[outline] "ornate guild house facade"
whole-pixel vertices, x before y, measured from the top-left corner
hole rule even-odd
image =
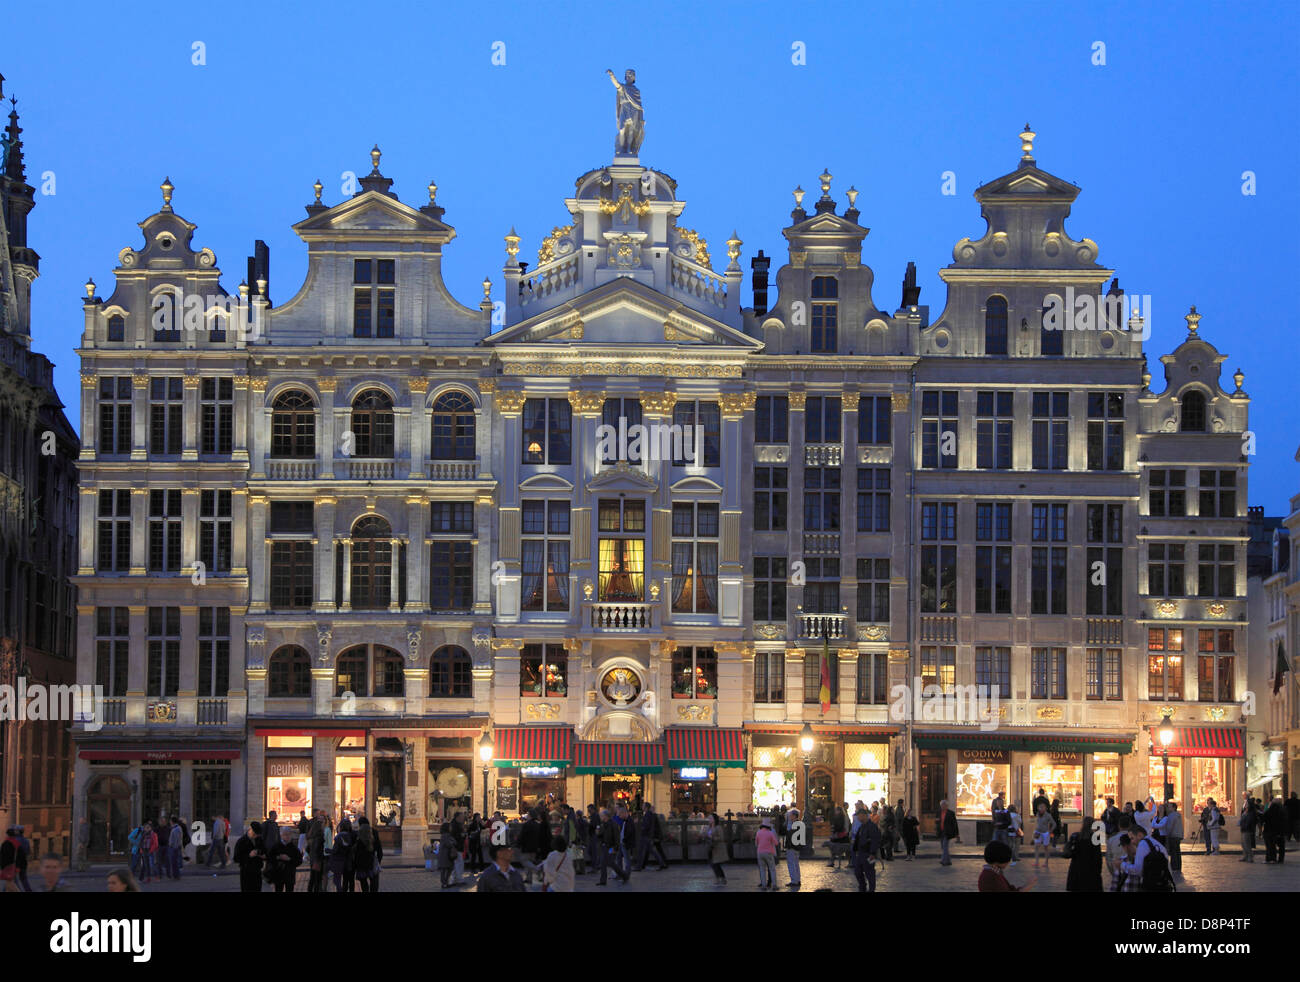
[[[1161,791],[1150,735],[1168,709],[1179,733],[1170,766],[1179,802],[1229,801],[1242,785],[1239,699],[1245,676],[1245,392],[1221,383],[1222,355],[1201,337],[1195,311],[1155,393],[1142,349],[1142,329],[1090,239],[1072,240],[1063,225],[1079,189],[1038,168],[1027,131],[1017,168],[975,192],[988,231],[955,246],[944,312],[932,321],[909,269],[895,310],[877,308],[854,189],[843,212],[825,172],[810,210],[797,198],[769,305],[769,258],[751,259],[753,306],[742,308],[741,241],[732,233],[721,260],[682,219],[685,205],[671,176],[640,163],[640,97],[630,76],[619,88],[620,141],[612,162],[582,174],[531,270],[511,230],[500,284],[467,308],[442,283],[441,254],[454,237],[431,182],[424,205],[402,203],[381,171],[378,148],[356,194],[330,206],[317,195],[295,230],[308,246],[308,277],[292,298],[270,302],[269,258],[260,243],[237,294],[224,291],[215,259],[169,202],[143,222],[144,246],[120,252],[113,295],[84,302],[79,678],[108,686],[107,726],[79,734],[78,806],[119,789],[136,821],[163,811],[203,820],[317,808],[369,816],[396,849],[416,851],[446,808],[651,800],[660,810],[740,812],[809,800],[820,822],[832,802],[901,798],[929,814],[946,797],[964,820],[988,819],[990,789],[1021,803],[1043,785],[1076,817],[1106,793],[1130,799]],[[975,719],[954,711],[973,685],[991,696]],[[1052,297],[1070,299],[1066,325],[1051,322]]]

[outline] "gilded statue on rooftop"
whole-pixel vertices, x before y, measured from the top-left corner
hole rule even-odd
[[[607,69],[607,73],[616,89],[616,109],[617,131],[615,147],[615,154],[621,156],[636,156],[644,139],[644,121],[642,104],[639,90],[635,84],[636,75],[634,69],[626,69],[624,83],[620,84],[611,70]]]

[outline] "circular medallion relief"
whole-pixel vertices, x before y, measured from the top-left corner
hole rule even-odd
[[[618,666],[607,671],[602,678],[600,688],[603,694],[613,703],[620,706],[625,705],[636,699],[642,688],[641,678],[632,669],[622,666]]]

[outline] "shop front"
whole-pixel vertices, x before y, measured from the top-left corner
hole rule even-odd
[[[1174,798],[1186,815],[1197,816],[1212,798],[1222,814],[1231,816],[1237,813],[1240,799],[1245,793],[1245,732],[1243,728],[1224,726],[1174,726],[1174,738],[1168,749],[1169,765],[1168,781],[1172,784]],[[1163,800],[1163,754],[1156,727],[1152,727],[1150,733],[1149,782],[1151,795],[1158,803]]]
[[[238,818],[243,809],[243,762],[241,749],[228,744],[193,740],[181,745],[98,741],[84,744],[78,751],[78,774],[82,810],[90,829],[89,857],[93,860],[114,861],[123,858],[129,850],[127,837],[135,826],[148,819],[156,824],[162,817],[184,819],[188,825],[201,820],[206,826],[217,813]]]
[[[718,793],[717,772],[719,768],[745,768],[746,755],[742,730],[711,727],[671,727],[665,730],[665,743],[671,780],[669,807],[671,815],[707,815],[717,810]]]
[[[1058,802],[1059,815],[1076,817],[1084,815],[1084,754],[1071,751],[1051,750],[1038,752],[1030,755],[1029,778],[1031,801],[1038,799],[1040,788],[1049,802]]]
[[[574,732],[571,726],[538,724],[494,728],[494,765],[496,769],[496,807],[509,817],[542,806],[549,812],[557,805],[565,803],[567,778],[574,759]]]
[[[662,774],[665,767],[665,746],[663,742],[606,741],[579,741],[574,746],[574,772],[578,775],[592,775],[594,779],[592,801],[601,807],[625,806],[634,811],[639,810],[643,801],[652,800],[653,789],[649,779],[651,775]]]

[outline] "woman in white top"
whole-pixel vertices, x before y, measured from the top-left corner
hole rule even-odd
[[[574,892],[575,888],[574,869],[572,860],[568,856],[566,840],[561,836],[553,836],[551,843],[551,850],[542,864],[542,873],[546,892]]]

